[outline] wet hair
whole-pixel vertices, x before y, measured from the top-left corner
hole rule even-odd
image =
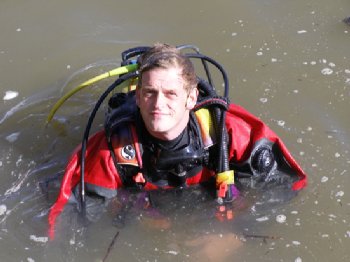
[[[156,68],[166,69],[175,68],[179,68],[181,76],[185,82],[185,88],[188,92],[198,85],[198,83],[196,74],[192,63],[189,58],[182,54],[181,54],[180,50],[173,46],[167,44],[155,43],[150,49],[140,56],[138,60],[139,70],[139,75],[138,86],[141,87],[143,73]]]

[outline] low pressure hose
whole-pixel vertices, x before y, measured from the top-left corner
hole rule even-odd
[[[123,66],[104,73],[88,80],[82,83],[67,93],[58,100],[52,108],[48,115],[46,122],[47,125],[50,121],[51,121],[55,114],[57,110],[61,107],[64,102],[76,93],[86,87],[103,79],[114,76],[124,74],[135,71],[137,69],[137,65],[135,64],[131,64],[129,65]]]
[[[208,62],[215,66],[221,73],[224,81],[224,97],[227,98],[229,97],[229,83],[227,75],[223,67],[217,62],[211,58],[201,54],[184,54],[189,58],[195,58],[207,61]]]
[[[209,70],[208,65],[205,59],[201,59],[202,64],[205,72],[207,76],[208,81],[211,86],[214,87],[211,75]],[[198,55],[202,55],[201,54],[198,47],[194,45],[186,44],[188,45],[180,45],[176,47],[180,50],[187,49],[191,49],[195,51]]]
[[[138,46],[140,47],[136,47],[128,49],[122,52],[121,56],[123,61],[122,65],[124,65],[124,63],[128,63],[127,59],[128,60],[133,57],[138,56],[141,54],[142,54],[150,49],[150,47],[146,46]]]

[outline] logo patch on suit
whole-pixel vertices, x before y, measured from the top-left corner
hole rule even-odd
[[[134,158],[135,158],[136,153],[134,147],[131,145],[128,145],[124,146],[121,150],[121,156],[125,159],[130,160]]]

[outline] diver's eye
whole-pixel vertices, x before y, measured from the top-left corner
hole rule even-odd
[[[177,98],[178,94],[174,91],[171,90],[171,91],[166,92],[166,95],[167,97],[172,99]]]

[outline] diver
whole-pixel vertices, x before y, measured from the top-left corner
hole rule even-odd
[[[86,136],[81,146],[73,153],[66,168],[58,197],[50,211],[49,217],[50,231],[53,236],[56,218],[62,211],[69,200],[75,199],[80,209],[84,212],[86,195],[91,194],[107,199],[114,198],[121,187],[132,188],[139,191],[174,188],[185,188],[196,184],[209,183],[214,188],[219,206],[233,202],[241,188],[282,185],[293,191],[298,191],[306,185],[306,175],[276,134],[272,131],[260,120],[241,107],[228,101],[228,83],[222,68],[211,59],[199,54],[184,54],[181,48],[165,44],[156,44],[151,47],[144,47],[130,51],[126,56],[137,56],[136,62],[124,57],[124,65],[135,65],[136,70],[120,76],[118,84],[131,78],[137,81],[136,90],[113,95],[109,101],[109,109],[103,129],[90,137]],[[209,77],[208,81],[197,76],[191,58],[213,63],[223,73],[225,82],[225,96],[217,95]]]

